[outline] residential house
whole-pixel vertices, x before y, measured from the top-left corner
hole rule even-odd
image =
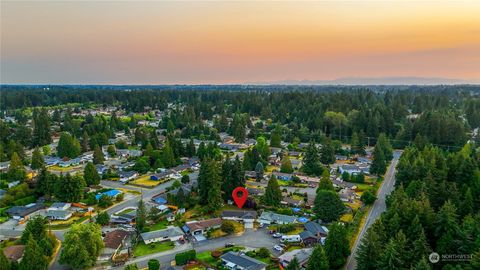
[[[150,178],[150,180],[158,181],[166,179],[171,177],[173,173],[173,171],[169,170],[165,170],[165,171],[151,175]]]
[[[297,159],[290,159],[292,166],[293,169],[297,170],[301,168],[303,163],[302,162],[301,160]]]
[[[48,208],[46,212],[46,216],[50,219],[55,220],[67,220],[72,216],[72,212],[67,210],[69,210],[72,204],[68,203],[57,202],[55,203],[54,203]]]
[[[61,163],[61,158],[52,156],[45,156],[44,161],[45,161],[45,165],[48,166],[52,166],[57,165],[60,161]]]
[[[173,241],[171,242],[182,240],[184,237],[184,232],[178,227],[177,227],[170,226],[165,229],[143,233],[142,232],[141,236],[145,244],[156,243],[154,242]]]
[[[241,210],[223,210],[221,214],[221,218],[225,220],[230,220],[239,221],[243,223],[245,228],[253,229],[253,224],[257,217],[257,212],[255,211]]]
[[[9,167],[10,161],[6,161],[4,162],[0,162],[0,171],[7,171]]]
[[[183,226],[183,230],[187,233],[193,235],[206,234],[207,231],[213,229],[219,228],[221,226],[222,220],[221,218],[215,218],[206,220],[198,221],[194,221],[188,222]]]
[[[253,196],[262,196],[264,194],[264,190],[259,188],[249,187],[246,188],[249,194]]]
[[[125,183],[134,179],[138,176],[138,172],[134,171],[121,171],[117,174],[119,174],[119,181],[123,183]]]
[[[298,249],[287,252],[278,257],[279,261],[282,265],[283,267],[287,267],[294,258],[296,258],[299,264],[301,269],[305,268],[309,258],[313,251],[313,249],[311,248],[304,248],[302,249]]]
[[[295,223],[298,219],[294,216],[290,216],[276,213],[268,211],[263,211],[261,215],[258,220],[259,223],[264,224],[286,224]]]
[[[339,191],[339,195],[340,199],[344,202],[353,202],[357,196],[355,192],[354,191],[350,189],[344,188]]]
[[[318,243],[319,241],[317,237],[309,231],[307,230],[303,230],[299,235],[303,242],[306,247],[312,246]]]
[[[298,157],[302,156],[303,153],[298,151],[288,151],[288,156],[294,157],[298,158]]]
[[[108,167],[102,164],[96,164],[95,167],[97,171],[97,172],[100,176],[107,172],[108,168]]]
[[[230,252],[223,254],[220,258],[222,262],[224,268],[231,270],[266,270],[267,264],[255,259],[248,256],[244,254],[230,251]]]
[[[245,178],[256,178],[256,172],[254,171],[245,171]]]
[[[38,214],[38,211],[44,208],[44,205],[41,203],[33,203],[23,206],[14,206],[5,211],[7,212],[6,213],[14,219],[18,220],[25,219],[31,216]]]
[[[278,172],[275,171],[271,173],[279,180],[288,181],[292,180],[293,174]]]
[[[119,229],[106,233],[103,240],[104,244],[104,248],[101,254],[106,255],[110,258],[116,254],[121,253],[125,253],[121,251],[126,251],[128,254],[128,249],[131,245],[131,239],[132,233],[128,231]]]
[[[301,206],[304,202],[303,200],[300,200],[289,197],[283,197],[280,203],[284,205],[290,206],[297,207]]]
[[[3,250],[3,252],[5,256],[10,262],[14,262],[19,263],[21,260],[24,254],[25,250],[25,245],[14,245],[6,247]]]
[[[282,152],[282,148],[276,147],[270,147],[270,151],[272,155],[277,155],[281,153]]]
[[[273,154],[268,157],[268,163],[271,165],[275,166],[279,166],[281,164],[281,160],[278,155],[274,154]]]
[[[343,165],[342,165],[338,168],[340,173],[342,174],[346,172],[347,173],[351,175],[356,175],[361,173],[362,171],[364,174],[368,174],[369,172],[369,166],[360,166],[352,164],[345,164]]]

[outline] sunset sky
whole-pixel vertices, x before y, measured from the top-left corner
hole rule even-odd
[[[122,1],[75,1],[65,2],[31,1],[1,1],[1,83],[108,84],[188,84],[266,82],[286,80],[329,80],[345,77],[384,77],[403,76],[451,78],[480,81],[480,1],[357,1],[308,2],[288,1],[150,1],[146,2]]]

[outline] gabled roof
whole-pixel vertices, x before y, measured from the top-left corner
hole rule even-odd
[[[114,231],[108,232],[105,236],[104,241],[106,249],[107,248],[117,249],[122,243],[122,242],[130,233],[124,230],[116,230]]]
[[[212,218],[214,219],[202,220],[204,221],[199,221],[188,223],[184,226],[187,226],[190,232],[191,231],[192,232],[200,229],[201,230],[208,229],[208,228],[221,225],[222,221],[221,218]]]
[[[261,213],[260,219],[267,220],[273,222],[279,222],[279,221],[283,223],[293,223],[296,221],[296,217],[292,216],[284,215],[271,212],[267,211],[265,211]]]
[[[161,230],[154,231],[143,233],[141,235],[142,239],[145,241],[158,238],[167,238],[176,237],[184,235],[183,231],[178,227],[168,227],[168,228]]]
[[[23,256],[25,249],[25,245],[14,245],[4,248],[3,252],[6,258],[10,260],[11,261],[17,261]]]
[[[318,238],[309,231],[305,230],[306,231],[302,231],[299,235],[300,236],[302,240],[307,240],[305,239],[312,238],[316,239]]]
[[[240,210],[224,210],[223,212],[222,210],[221,216],[222,218],[229,217],[233,217],[245,219],[256,219],[257,217],[257,213],[256,211]]]
[[[326,235],[328,234],[328,230],[325,230],[323,226],[322,226],[317,222],[313,221],[309,221],[311,222],[308,222],[304,225],[306,230],[310,232],[315,235],[319,234]]]
[[[24,206],[15,206],[9,209],[5,212],[11,216],[18,216],[23,217],[28,215],[36,211],[44,208],[44,205],[40,203],[34,203],[36,204],[31,204]]]
[[[268,266],[264,263],[251,257],[230,251],[230,252],[224,254],[220,257],[223,261],[230,262],[236,265],[241,267],[246,270],[253,270],[262,269]]]

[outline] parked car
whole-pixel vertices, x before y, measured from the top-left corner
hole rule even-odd
[[[226,244],[225,242],[225,247],[227,248],[235,246],[235,244],[231,242],[227,242]]]
[[[283,235],[280,233],[274,233],[272,236],[275,238],[281,238]]]
[[[276,245],[272,248],[274,248],[274,250],[281,252],[285,249],[283,247],[279,245]]]

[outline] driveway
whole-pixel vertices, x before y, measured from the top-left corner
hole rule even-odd
[[[225,244],[231,242],[237,245],[243,246],[247,248],[255,249],[265,247],[269,249],[276,256],[281,254],[273,250],[273,246],[280,243],[280,239],[276,239],[269,235],[265,228],[255,230],[246,230],[241,236],[234,235],[207,240],[197,243],[189,243],[177,247],[173,250],[131,259],[126,265],[136,263],[139,268],[147,267],[148,260],[157,258],[162,266],[169,266],[174,259],[176,254],[183,251],[189,250],[193,248],[199,253],[225,247]],[[113,269],[122,269],[126,266],[122,266]]]

